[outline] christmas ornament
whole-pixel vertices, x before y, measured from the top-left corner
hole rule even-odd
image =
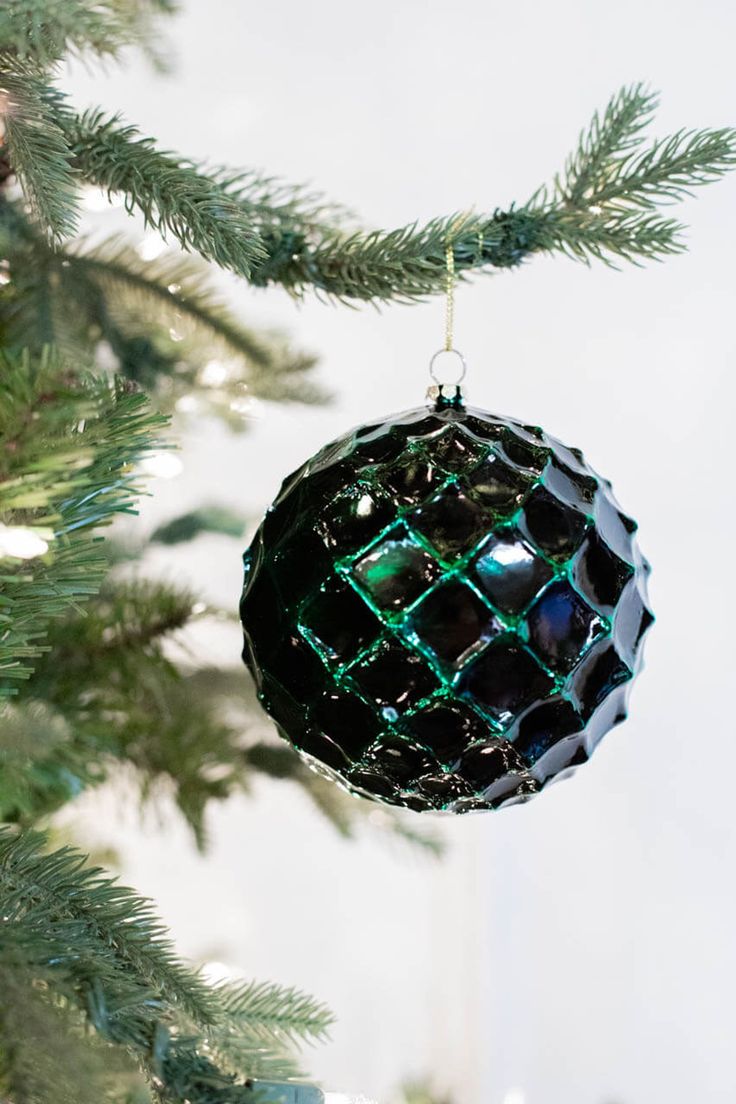
[[[255,679],[259,698],[283,734],[312,766],[359,795],[413,809],[464,813],[528,800],[550,780],[568,774],[588,758],[604,733],[625,718],[631,681],[640,668],[642,639],[653,620],[645,595],[649,566],[637,548],[635,523],[620,510],[609,484],[588,466],[580,450],[568,448],[538,427],[464,406],[461,388],[466,362],[453,346],[455,254],[451,239],[446,246],[446,319],[444,348],[430,359],[433,404],[355,429],[319,452],[286,480],[244,557],[245,581],[241,607],[245,644],[243,656]],[[436,363],[445,353],[460,358],[461,373],[449,390],[437,378]]]
[[[323,449],[286,480],[248,550],[242,608],[246,661],[256,681],[259,698],[280,729],[308,761],[355,793],[418,810],[466,812],[528,799],[553,778],[585,761],[605,732],[625,717],[630,683],[640,666],[642,638],[653,619],[645,598],[648,565],[637,548],[635,523],[620,510],[609,485],[588,466],[579,450],[568,448],[538,427],[464,406],[458,389],[454,397],[356,429]]]

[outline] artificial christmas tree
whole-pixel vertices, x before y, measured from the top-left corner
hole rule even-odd
[[[319,1003],[277,986],[213,989],[176,960],[147,904],[69,850],[48,850],[33,828],[80,791],[113,774],[117,763],[132,765],[144,785],[161,776],[173,781],[177,802],[200,839],[206,804],[244,786],[255,771],[297,779],[344,826],[347,806],[285,746],[245,746],[225,708],[244,691],[225,673],[180,670],[165,656],[164,640],[198,613],[192,595],[161,584],[128,579],[114,571],[115,547],[100,541],[100,527],[131,509],[140,485],[134,467],[160,440],[166,414],[191,395],[231,418],[245,382],[254,394],[280,401],[318,397],[309,383],[310,358],[247,328],[222,305],[207,281],[206,262],[224,267],[257,287],[280,286],[297,295],[316,290],[337,301],[410,300],[445,289],[447,240],[458,272],[516,266],[536,253],[556,251],[587,261],[660,257],[682,248],[678,225],[656,208],[723,174],[736,160],[736,138],[729,130],[682,133],[646,148],[642,132],[656,101],[638,85],[620,92],[587,132],[554,187],[509,210],[377,233],[357,230],[329,203],[255,173],[211,172],[160,149],[132,126],[96,110],[78,113],[55,82],[57,66],[69,53],[118,61],[129,46],[153,47],[158,19],[172,10],[169,1],[11,0],[0,7],[0,113],[4,132],[0,163],[0,437],[0,674],[2,681],[0,812],[6,825],[0,837],[0,1093],[11,1104],[111,1099],[200,1104],[232,1104],[253,1100],[252,1078],[280,1081],[296,1071],[286,1043],[323,1034],[330,1017]],[[82,185],[122,195],[127,207],[179,249],[149,264],[120,239],[94,246],[76,237]],[[211,387],[211,362],[227,359],[228,377]]]

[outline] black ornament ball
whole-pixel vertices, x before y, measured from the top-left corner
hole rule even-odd
[[[579,450],[568,448],[536,427],[457,404],[439,403],[358,428],[322,450],[285,481],[245,556],[246,577],[241,607],[245,636],[244,658],[255,679],[260,700],[286,737],[312,765],[357,794],[413,809],[467,812],[529,799],[551,779],[586,761],[603,734],[626,716],[629,685],[640,667],[642,638],[653,620],[645,595],[649,567],[636,546],[636,524],[619,509],[608,482],[592,472]]]

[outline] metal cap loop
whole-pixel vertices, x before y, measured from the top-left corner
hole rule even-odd
[[[463,356],[457,349],[453,348],[446,349],[444,348],[439,350],[431,357],[429,369],[431,377],[438,386],[458,386],[464,380],[467,370],[466,362]],[[442,380],[437,376],[436,366],[438,359],[443,356],[454,356],[460,361],[459,373],[455,379],[446,380]]]

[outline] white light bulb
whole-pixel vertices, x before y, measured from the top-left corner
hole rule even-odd
[[[239,397],[230,401],[229,406],[232,412],[242,415],[251,414],[253,411],[253,400],[247,397]]]
[[[218,387],[227,381],[230,375],[230,371],[227,365],[219,360],[211,360],[204,365],[199,374],[201,385],[208,387]]]
[[[508,1090],[503,1099],[503,1104],[526,1104],[526,1098],[522,1089],[514,1087]]]
[[[354,1095],[335,1092],[324,1092],[324,1098],[325,1104],[377,1104],[377,1102],[367,1097],[362,1094]]]
[[[46,536],[51,539],[50,531],[44,530],[44,536],[26,527],[0,525],[0,555],[23,560],[31,559],[44,554],[48,549],[49,545]]]
[[[145,474],[155,477],[168,479],[178,476],[183,469],[183,464],[179,457],[169,452],[153,452],[140,462],[140,470]]]
[[[238,979],[240,975],[229,965],[220,961],[210,961],[203,964],[201,968],[201,972],[206,981],[214,985],[224,982],[229,982]]]
[[[103,212],[112,208],[121,207],[124,201],[124,197],[121,193],[113,192],[109,194],[103,189],[91,186],[83,190],[83,203],[86,210],[94,213]]]
[[[185,394],[180,397],[176,402],[176,410],[186,413],[191,413],[198,409],[199,403],[195,395]]]
[[[166,243],[156,232],[145,236],[138,246],[136,247],[136,251],[143,261],[153,261],[163,253],[167,247]]]

